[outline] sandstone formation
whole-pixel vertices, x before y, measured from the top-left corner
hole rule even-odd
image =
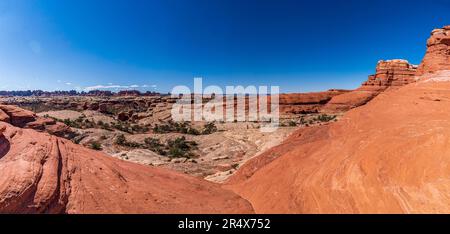
[[[411,83],[415,82],[415,75],[417,67],[416,65],[411,65],[408,61],[400,59],[394,59],[396,60],[379,61],[376,68],[376,74],[369,76],[368,81],[364,82],[361,88],[369,88],[366,86],[378,86],[382,87],[401,86]]]
[[[4,122],[0,122],[0,213],[253,213],[252,208],[249,203],[233,193],[209,182],[163,169],[159,169],[118,160],[99,152],[87,149],[66,140],[44,133],[40,133],[34,130],[18,128]]]
[[[230,181],[230,188],[251,202],[257,213],[450,213],[450,200],[447,196],[450,192],[450,162],[448,145],[450,141],[450,73],[445,82],[423,82],[384,92],[366,105],[349,111],[339,122],[307,130],[300,130],[284,143],[244,165]]]
[[[279,96],[280,114],[285,116],[292,114],[299,114],[318,113],[324,105],[330,101],[333,97],[349,92],[345,90],[330,90],[323,92],[319,92],[291,94],[282,94]]]
[[[427,49],[426,54],[423,60],[418,69],[417,74],[422,75],[426,73],[431,73],[442,70],[450,70],[450,25],[444,27],[441,29],[437,29],[433,30],[430,37],[427,42]]]
[[[327,103],[322,110],[322,112],[344,112],[354,108],[365,104],[381,93],[390,88],[396,88],[415,82],[415,75],[417,66],[410,64],[408,61],[399,59],[393,59],[395,60],[379,61],[376,67],[376,72],[374,75],[370,75],[367,81],[363,83],[361,87],[351,92],[335,96]]]
[[[382,92],[366,105],[348,111],[340,121],[332,124],[299,130],[281,145],[270,150],[244,165],[228,182],[227,186],[251,202],[256,212],[263,213],[450,213],[450,179],[450,151],[448,147],[450,140],[450,71],[448,65],[450,51],[447,26],[440,30],[434,30],[429,41],[427,53],[417,72],[423,76],[411,77],[414,68],[405,62],[396,67],[403,71],[399,73],[384,72],[390,70],[392,63],[381,63],[377,73],[386,74],[372,76],[361,88],[344,96],[372,87],[378,92]],[[395,79],[395,74],[402,74],[401,79]],[[395,89],[389,87],[406,85]]]
[[[45,131],[51,134],[61,137],[65,137],[70,138],[74,134],[70,127],[64,124],[56,122],[55,120],[48,118],[39,117],[34,113],[30,111],[20,108],[16,106],[8,105],[0,105],[0,121],[9,123],[16,127],[33,129],[39,131]]]

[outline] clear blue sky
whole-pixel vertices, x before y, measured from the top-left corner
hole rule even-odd
[[[135,87],[166,92],[176,85],[191,85],[194,77],[203,77],[206,84],[227,85],[279,85],[282,92],[299,92],[323,90],[331,88],[355,88],[373,72],[377,61],[383,59],[404,58],[413,63],[419,63],[425,51],[425,45],[431,29],[450,24],[450,1],[350,0],[331,1],[271,0],[55,0],[1,0],[0,5],[0,90],[46,89],[87,89],[92,86]]]

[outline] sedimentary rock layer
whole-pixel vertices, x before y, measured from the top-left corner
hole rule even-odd
[[[419,67],[416,75],[422,75],[426,73],[432,73],[443,70],[450,70],[450,25],[442,28],[433,30],[430,37],[427,42],[427,49],[426,54]]]
[[[5,122],[0,122],[0,213],[249,213],[253,212],[251,205],[246,201],[230,191],[223,189],[212,183],[199,179],[167,170],[127,162],[116,159],[99,152],[84,148],[69,141],[44,133],[40,133],[34,130],[15,127]]]
[[[450,160],[449,156],[450,132],[450,74],[427,78],[427,80],[405,86],[396,90],[389,90],[379,95],[366,105],[349,111],[340,121],[329,125],[299,131],[281,145],[256,158],[243,166],[229,182],[229,187],[251,202],[256,212],[263,213],[450,213],[450,207]]]
[[[335,96],[322,108],[321,112],[344,112],[356,107],[364,105],[381,93],[390,88],[397,88],[416,81],[415,76],[417,66],[410,64],[408,61],[399,59],[393,59],[395,60],[379,61],[376,67],[376,73],[369,76],[367,81],[362,84],[362,86],[355,90],[350,92]]]

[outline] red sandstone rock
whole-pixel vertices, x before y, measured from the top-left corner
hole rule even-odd
[[[408,61],[399,59],[393,59],[395,60],[379,61],[376,68],[376,74],[369,76],[367,81],[363,83],[361,87],[351,92],[350,92],[335,96],[320,110],[323,112],[344,112],[356,107],[364,105],[375,97],[389,88],[394,88],[415,82],[416,66],[409,63]]]
[[[20,108],[16,106],[8,105],[0,105],[0,122],[6,122],[18,127],[33,129],[39,131],[45,131],[51,134],[58,136],[67,138],[73,136],[73,132],[70,127],[62,123],[57,122],[51,118],[47,118],[37,117],[33,112]]]
[[[341,90],[329,90],[331,91],[320,92],[304,93],[280,94],[279,99],[279,104],[282,105],[294,105],[319,104],[324,104],[328,102],[331,98],[337,95],[348,92],[349,91]]]
[[[384,87],[397,86],[402,86],[411,83],[415,82],[415,75],[417,66],[410,64],[407,60],[396,59],[395,60],[379,61],[376,68],[376,74],[369,76],[369,80],[364,83],[362,89],[365,86],[380,86]]]
[[[73,136],[74,138],[74,133],[70,127],[62,123],[58,122],[57,122],[54,124],[45,126],[45,131],[51,134],[59,137],[63,137],[67,139],[72,139]]]
[[[280,115],[297,114],[302,114],[315,113],[319,112],[322,107],[329,101],[334,97],[348,92],[349,91],[343,90],[331,90],[323,92],[304,93],[292,94],[281,94],[279,97]]]
[[[430,37],[427,42],[427,51],[425,56],[417,71],[417,75],[421,75],[427,73],[431,73],[442,70],[450,70],[450,26],[446,26],[441,29],[437,29],[433,30]]]
[[[10,122],[10,118],[8,114],[7,114],[2,110],[0,108],[0,122],[8,122],[8,123]]]
[[[99,152],[90,150],[63,139],[43,133],[39,133],[33,130],[16,128],[9,124],[0,122],[0,213],[253,213],[252,208],[250,204],[232,192],[221,188],[217,185],[206,181],[166,170],[131,163],[112,158]]]
[[[450,160],[449,156],[450,128],[450,74],[446,80],[438,79],[421,82],[386,91],[364,106],[351,110],[338,122],[325,126],[300,130],[281,145],[272,149],[242,166],[226,187],[232,189],[251,203],[257,213],[450,213],[450,200],[447,196],[450,192]]]
[[[119,113],[117,118],[121,121],[127,121],[130,117],[128,112],[121,112]]]
[[[28,128],[38,130],[45,130],[46,126],[53,125],[57,124],[55,123],[57,122],[53,119],[49,118],[37,118],[35,121],[26,123],[24,126],[24,128]]]
[[[93,102],[95,103],[91,103],[89,106],[89,109],[92,110],[98,110],[99,108],[99,103]]]
[[[22,109],[16,106],[4,105],[0,105],[0,109],[10,117],[9,121],[12,125],[21,127],[25,126],[28,122],[32,122],[36,120],[36,116],[33,112],[26,110]]]
[[[99,106],[98,111],[103,113],[107,113],[108,111],[108,104],[106,103],[103,103],[99,104]]]

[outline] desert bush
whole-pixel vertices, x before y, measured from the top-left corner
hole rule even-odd
[[[115,142],[117,145],[121,145],[121,146],[125,145],[126,141],[126,139],[124,135],[122,134],[121,134],[117,136],[115,140]]]
[[[291,120],[290,122],[289,120],[288,126],[293,127],[297,126],[297,123],[296,122]]]
[[[213,123],[209,123],[205,125],[201,131],[197,129],[192,127],[189,123],[185,122],[178,123],[178,122],[169,121],[167,124],[159,125],[155,125],[153,128],[153,132],[161,134],[168,133],[179,133],[193,135],[207,135],[215,132],[218,130],[215,124]]]
[[[218,129],[216,125],[212,122],[208,123],[203,127],[202,134],[207,135],[211,134],[218,131]]]
[[[194,135],[201,135],[201,132],[198,130],[194,128],[189,128],[187,132],[187,134]]]
[[[102,147],[100,143],[96,141],[90,143],[90,148],[96,150],[102,150]]]
[[[185,137],[180,137],[173,140],[169,140],[167,144],[169,149],[167,154],[171,157],[184,157],[188,158],[193,156],[192,150],[197,149],[197,145],[199,145],[194,141],[187,141]]]
[[[317,121],[324,122],[329,122],[335,119],[336,117],[337,116],[333,115],[321,114],[323,115],[319,115],[316,119]]]
[[[133,148],[145,148],[144,145],[141,144],[136,142],[126,140],[125,136],[122,134],[121,134],[117,136],[115,142],[118,145]]]

